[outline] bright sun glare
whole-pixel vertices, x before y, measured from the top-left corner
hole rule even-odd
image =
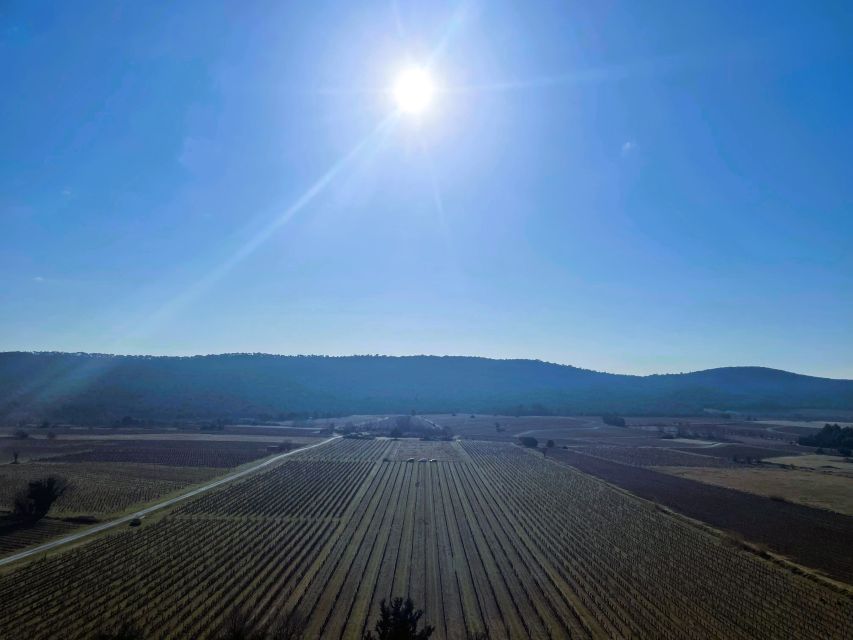
[[[413,67],[403,70],[397,78],[393,87],[393,97],[400,112],[416,115],[423,114],[431,104],[435,89],[429,73],[424,68]]]

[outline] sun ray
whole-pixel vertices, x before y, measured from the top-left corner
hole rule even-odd
[[[338,178],[359,159],[372,144],[383,138],[382,134],[388,131],[397,121],[397,114],[391,114],[380,122],[375,128],[348,152],[334,163],[308,188],[289,206],[235,251],[223,262],[186,289],[183,293],[167,302],[151,315],[146,323],[133,332],[135,339],[149,334],[164,324],[172,317],[204,294],[232,270],[252,254],[282,227],[312,203]]]

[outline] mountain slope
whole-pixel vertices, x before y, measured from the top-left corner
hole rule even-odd
[[[355,356],[343,357],[237,354],[185,357],[121,356],[91,354],[0,352],[0,418],[8,421],[30,417],[101,422],[126,415],[147,419],[206,418],[315,413],[440,411],[520,411],[530,413],[598,413],[609,412],[687,414],[711,407],[732,410],[853,409],[853,381],[819,378],[759,367],[729,367],[684,374],[637,376],[603,373],[533,360],[508,360],[447,356]]]

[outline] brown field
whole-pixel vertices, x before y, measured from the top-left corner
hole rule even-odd
[[[748,458],[757,459],[763,459],[783,455],[785,451],[778,449],[740,444],[724,444],[719,446],[703,447],[698,449],[695,447],[679,447],[680,451],[695,453],[700,453],[705,456],[732,459],[736,458],[740,460],[744,460]]]
[[[853,479],[834,474],[757,467],[747,468],[712,469],[708,468],[659,468],[664,472],[710,484],[735,489],[768,497],[779,498],[800,504],[835,511],[853,517]]]
[[[570,447],[571,450],[627,464],[639,466],[708,467],[729,467],[734,465],[723,458],[706,455],[706,448],[700,448],[676,450],[659,447],[632,447],[599,445],[601,446]]]
[[[124,620],[134,620],[149,637],[207,637],[232,606],[247,606],[258,622],[280,610],[293,608],[307,616],[308,638],[358,638],[376,618],[380,599],[409,594],[425,611],[425,620],[437,627],[433,637],[461,639],[485,629],[491,638],[713,638],[844,638],[853,624],[852,595],[761,558],[723,538],[575,470],[509,444],[477,442],[439,444],[457,449],[457,460],[426,463],[386,460],[397,442],[342,439],[302,454],[298,453],[270,469],[191,501],[158,521],[93,540],[87,544],[0,575],[0,636],[82,639]],[[407,448],[428,457],[438,443],[407,441]]]
[[[86,450],[52,457],[50,462],[68,462],[85,463],[96,462],[152,464],[185,467],[209,467],[228,468],[235,467],[268,455],[270,443],[262,442],[254,442],[163,440],[121,440],[100,443]],[[276,442],[281,442],[288,439],[283,439]]]

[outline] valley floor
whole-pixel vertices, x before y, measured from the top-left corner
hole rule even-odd
[[[853,626],[853,601],[848,590],[834,587],[791,567],[762,558],[722,537],[537,452],[503,442],[340,439],[293,455],[271,468],[188,501],[163,518],[12,569],[0,576],[0,637],[83,639],[125,620],[135,621],[149,637],[209,637],[233,607],[246,608],[257,622],[294,609],[307,617],[308,637],[357,638],[374,624],[381,599],[410,595],[436,630],[433,637],[461,639],[486,630],[491,638],[645,637],[666,638],[843,638]]]

